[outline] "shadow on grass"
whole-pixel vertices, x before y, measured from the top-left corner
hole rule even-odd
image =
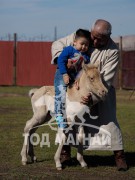
[[[127,152],[125,153],[126,157],[127,163],[129,167],[135,167],[135,152]]]
[[[48,160],[48,162],[52,159],[44,159],[40,160],[36,160],[35,162],[32,162],[30,159],[27,163],[27,165],[33,164],[34,163],[38,163],[47,162]]]
[[[91,155],[93,156],[89,155],[84,155],[84,159],[88,165],[88,167],[106,166],[110,166],[111,167],[116,166],[115,162],[114,155],[109,156],[105,156]],[[126,152],[125,154],[127,163],[130,169],[130,167],[135,167],[135,152]],[[64,162],[63,164],[64,168],[66,166],[78,166],[79,164],[79,163],[76,158],[77,157],[75,157],[71,159],[71,161]]]
[[[107,156],[91,155],[84,155],[84,159],[88,165],[88,167],[92,167],[105,166],[113,167],[116,166],[115,162],[114,155]],[[131,167],[135,167],[135,152],[126,152],[125,154],[127,163],[129,168]],[[77,161],[76,157],[72,157],[70,161],[66,161],[63,163],[61,164],[63,164],[63,168],[70,167],[74,166],[75,167],[79,165],[80,166],[79,162]],[[44,159],[42,160],[37,160],[36,164],[37,163],[41,163],[47,161],[49,161],[49,158],[48,160]],[[32,162],[28,162],[28,164],[32,164]]]

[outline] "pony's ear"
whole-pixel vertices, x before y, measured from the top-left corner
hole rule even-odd
[[[100,61],[96,61],[98,62],[94,63],[94,66],[98,69],[100,66]]]
[[[74,84],[75,84],[76,89],[79,90],[80,89],[79,84],[80,79],[76,79],[78,80],[75,80]]]
[[[86,72],[88,69],[88,67],[83,61],[82,66],[82,70],[83,68]]]

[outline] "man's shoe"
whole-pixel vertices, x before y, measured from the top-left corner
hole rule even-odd
[[[115,160],[118,171],[127,171],[128,169],[128,168],[125,157],[124,150],[120,150],[118,151],[114,151]]]
[[[62,149],[61,156],[60,154],[60,159],[61,163],[65,162],[66,161],[70,161],[71,159],[71,147],[67,145],[64,145]]]

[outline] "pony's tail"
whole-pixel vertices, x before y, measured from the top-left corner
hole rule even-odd
[[[31,89],[28,94],[30,98],[32,97],[37,90],[39,88],[33,88],[35,89]]]

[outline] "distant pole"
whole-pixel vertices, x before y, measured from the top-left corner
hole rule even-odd
[[[57,27],[55,25],[54,32],[54,41],[58,40],[57,39]]]
[[[120,47],[119,45],[120,51],[120,61],[119,68],[120,66],[119,73],[119,82],[120,90],[121,90],[123,86],[122,81],[122,56],[123,52],[122,54],[123,49],[122,44],[122,36],[120,36]]]
[[[43,34],[41,34],[41,41],[43,41]]]
[[[17,33],[14,33],[14,85],[16,85],[16,55],[17,41]]]
[[[8,35],[8,41],[11,41],[11,36],[9,32]]]

